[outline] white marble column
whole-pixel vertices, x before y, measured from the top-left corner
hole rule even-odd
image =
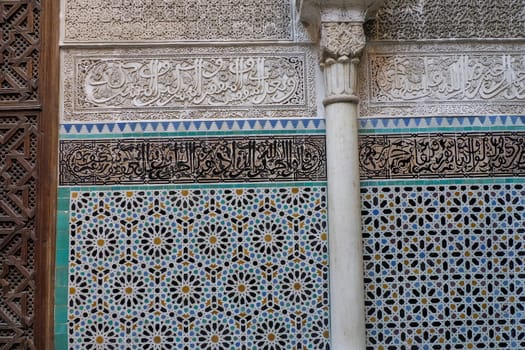
[[[358,99],[356,95],[358,57],[364,46],[364,37],[361,23],[335,23],[330,25],[322,24],[321,43],[325,58],[322,64],[325,81],[326,96],[324,100],[326,124],[327,155],[330,274],[331,332],[332,350],[362,350],[366,347],[364,297],[363,264],[361,229],[361,210],[358,143]],[[340,52],[341,47],[333,47],[334,40],[330,40],[331,35],[339,37],[342,30],[353,37],[344,43],[352,43],[345,52]]]
[[[331,350],[364,350],[366,346],[364,296],[364,280],[361,223],[361,212],[358,137],[359,100],[357,96],[357,68],[361,54],[366,43],[363,27],[364,22],[381,4],[382,0],[323,0],[325,1],[303,0],[300,4],[301,17],[309,26],[314,35],[320,32],[321,44],[322,66],[324,77],[325,98],[323,102],[325,107],[328,179],[328,204],[330,271]]]

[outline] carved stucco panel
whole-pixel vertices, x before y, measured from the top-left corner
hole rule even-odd
[[[438,43],[418,45],[370,45],[362,61],[360,73],[360,81],[361,115],[366,116],[380,115],[387,116],[425,115],[500,114],[519,114],[523,112],[523,101],[525,97],[525,59],[523,55],[523,46],[519,44],[498,45],[492,44],[469,44]]]
[[[343,56],[354,57],[360,55],[365,46],[366,42],[362,23],[342,22],[329,22],[327,23],[322,23],[321,32],[321,47],[324,56],[335,58]]]
[[[295,15],[294,0],[266,0],[262,1],[242,0],[165,0],[161,1],[147,0],[66,0],[64,4],[64,28],[63,39],[64,43],[87,42],[110,42],[169,41],[173,42],[232,41],[303,41],[307,39]]]
[[[318,55],[308,46],[277,46],[273,47],[249,47],[209,48],[203,47],[179,48],[101,50],[68,50],[64,56],[64,102],[63,121],[154,119],[290,117],[311,117],[317,115],[317,105],[315,79],[318,69]]]
[[[376,19],[368,23],[367,28],[368,35],[371,40],[420,40],[454,38],[525,38],[525,0],[390,0],[386,0],[384,5],[379,9]]]

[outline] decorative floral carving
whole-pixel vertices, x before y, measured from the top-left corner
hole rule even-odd
[[[131,41],[236,41],[259,40],[293,40],[293,11],[292,0],[268,0],[259,2],[248,0],[174,0],[152,1],[120,0],[109,1],[103,0],[67,0],[65,4],[65,42]]]
[[[371,40],[415,40],[453,38],[525,38],[524,17],[525,0],[442,0],[438,1],[430,0],[387,0],[383,7],[379,9],[376,20],[367,24],[367,32]]]
[[[362,52],[366,44],[366,40],[363,27],[361,23],[347,22],[330,22],[328,23],[322,23],[321,34],[321,46],[324,58],[330,57],[333,58],[338,58],[342,56],[353,57],[358,57]]]

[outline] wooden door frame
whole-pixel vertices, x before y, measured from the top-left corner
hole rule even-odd
[[[58,144],[60,80],[59,37],[60,22],[59,18],[60,0],[41,0],[41,26],[39,75],[41,107],[41,114],[39,120],[38,169],[36,219],[37,240],[36,238],[35,314],[34,329],[35,345],[38,350],[48,350],[54,349],[54,289],[56,230]]]

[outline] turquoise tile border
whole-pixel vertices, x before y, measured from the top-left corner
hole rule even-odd
[[[144,133],[140,132],[136,133],[106,134],[92,133],[94,134],[61,134],[59,139],[106,139],[129,138],[155,138],[178,137],[199,137],[226,136],[249,135],[281,135],[304,134],[325,134],[325,129],[313,130],[308,130],[298,129],[296,130],[259,130],[237,131],[222,131],[206,132],[199,131],[191,132],[175,132],[153,133]]]
[[[435,179],[411,179],[379,180],[362,180],[360,183],[361,187],[384,186],[413,186],[444,185],[481,184],[489,184],[524,183],[525,185],[525,178],[459,178],[443,179],[437,178]]]
[[[56,258],[55,285],[55,349],[59,350],[68,349],[67,310],[68,296],[68,265],[69,243],[69,203],[70,189],[59,188],[58,191],[56,240],[56,249],[55,253]]]
[[[184,189],[206,189],[229,188],[262,188],[285,187],[319,186],[326,186],[327,182],[325,181],[309,181],[307,182],[282,182],[248,183],[229,183],[207,184],[199,183],[201,184],[173,184],[151,185],[125,185],[103,186],[61,186],[60,189],[68,194],[72,191],[99,191],[103,190],[107,191],[116,190],[158,190],[171,189],[175,190]],[[67,199],[67,205],[69,205],[69,194],[68,197],[62,199]],[[61,199],[59,196],[59,203]]]
[[[446,117],[437,116],[433,117],[401,117],[379,118],[363,118],[359,120],[360,133],[397,133],[438,132],[442,131],[453,132],[485,131],[490,130],[496,131],[517,130],[525,130],[525,116],[466,116]]]
[[[119,122],[85,123],[65,123],[60,126],[60,135],[62,139],[77,138],[112,138],[135,137],[159,137],[182,136],[211,136],[248,134],[288,134],[310,132],[323,133],[325,128],[324,118],[299,118],[297,119],[266,119],[232,120],[196,120],[174,121],[141,121]]]

